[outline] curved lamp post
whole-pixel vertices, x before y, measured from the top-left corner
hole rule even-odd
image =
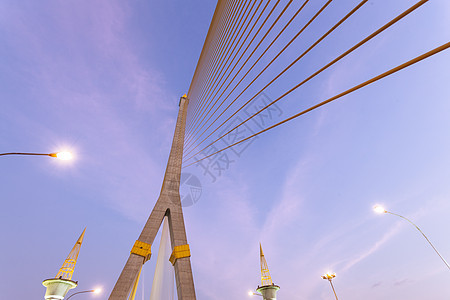
[[[67,300],[74,296],[75,295],[83,293],[87,293],[91,292],[95,294],[97,294],[101,292],[101,289],[92,289],[94,290],[89,290],[77,292],[69,296],[66,300]]]
[[[401,215],[385,210],[385,208],[379,205],[377,205],[373,207],[374,211],[381,214],[382,213],[388,213],[399,217],[407,221],[411,224],[420,232],[430,245],[437,254],[445,264],[450,271],[450,266],[447,262],[438,251],[428,238],[417,225],[412,222],[412,221]]]
[[[335,296],[336,300],[338,300],[338,298],[333,285],[332,283],[332,279],[336,277],[336,274],[334,273],[327,273],[323,275],[322,274],[321,278],[329,281],[332,289]]]
[[[64,152],[46,153],[27,153],[15,152],[11,152],[9,153],[0,153],[0,156],[11,155],[19,155],[38,156],[48,156],[56,158],[63,160],[68,160],[72,159],[72,154],[69,152]]]

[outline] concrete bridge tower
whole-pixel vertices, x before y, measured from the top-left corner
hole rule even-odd
[[[127,261],[109,297],[109,300],[125,300],[134,298],[136,289],[139,279],[139,275],[144,264],[150,259],[152,254],[151,247],[164,218],[167,217],[168,221],[172,251],[170,261],[174,268],[178,300],[196,300],[190,257],[191,255],[186,233],[183,215],[180,195],[179,191],[186,120],[187,110],[189,100],[185,94],[180,98],[179,107],[179,111],[174,134],[172,145],[161,189],[160,195],[139,237],[132,247]]]

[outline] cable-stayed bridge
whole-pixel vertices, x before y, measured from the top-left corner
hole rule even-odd
[[[277,129],[290,122],[378,82],[387,80],[394,76],[400,76],[405,69],[414,67],[432,57],[437,56],[450,47],[450,40],[438,45],[427,45],[425,50],[412,56],[396,55],[396,61],[391,60],[390,54],[400,50],[386,48],[381,52],[389,55],[383,59],[390,62],[389,66],[366,77],[362,77],[352,84],[325,98],[322,94],[313,95],[313,104],[289,112],[289,116],[256,132],[239,138],[227,146],[217,146],[217,142],[227,135],[237,131],[247,123],[265,113],[274,105],[282,103],[338,66],[342,68],[342,62],[350,67],[353,61],[358,61],[359,52],[373,48],[375,42],[392,35],[391,31],[397,26],[404,26],[427,5],[428,0],[413,2],[409,6],[393,10],[390,18],[382,22],[374,22],[372,30],[360,33],[355,26],[358,22],[373,22],[364,17],[371,8],[371,1],[341,1],[337,0],[319,1],[264,1],[260,0],[250,1],[229,0],[218,2],[187,94],[182,97],[170,155],[160,196],[141,234],[132,247],[129,258],[110,296],[111,300],[133,299],[143,264],[151,258],[154,239],[164,219],[168,221],[172,250],[170,261],[174,266],[178,299],[196,299],[190,259],[190,250],[186,235],[179,192],[181,170],[207,159],[269,131]],[[273,96],[271,100],[237,124],[230,125],[234,117],[260,95],[269,90]],[[327,51],[333,54],[318,65],[313,64],[322,53]],[[335,45],[336,39],[346,39],[345,47]],[[330,16],[328,12],[337,6],[340,8]],[[389,2],[384,9],[389,10]],[[367,60],[368,67],[373,64]]]

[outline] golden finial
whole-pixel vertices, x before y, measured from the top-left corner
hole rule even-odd
[[[70,252],[56,276],[55,278],[59,278],[64,279],[71,280],[77,260],[78,256],[81,246],[85,232],[86,228],[85,228],[74,246]]]
[[[260,242],[260,253],[261,271],[261,286],[265,286],[272,285],[272,280],[270,275],[268,266],[265,258],[263,252],[262,247]]]

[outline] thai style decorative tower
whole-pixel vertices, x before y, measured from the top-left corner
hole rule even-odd
[[[151,255],[151,246],[165,216],[168,216],[170,236],[172,248],[172,253],[170,260],[174,268],[177,288],[178,300],[196,300],[190,257],[190,250],[187,240],[179,191],[184,140],[185,127],[188,102],[190,102],[185,94],[184,96],[180,98],[178,116],[170,154],[159,197],[139,237],[131,249],[129,257],[110,295],[109,300],[121,300],[132,299],[138,282],[141,269],[144,263],[150,259]]]
[[[79,253],[83,240],[86,228],[85,228],[60,269],[55,278],[44,280],[42,284],[47,288],[45,296],[45,300],[63,300],[69,290],[74,288],[79,284],[75,281],[72,281],[72,277]]]
[[[281,288],[273,283],[270,275],[268,266],[262,250],[261,243],[260,245],[260,253],[261,275],[261,286],[257,287],[256,291],[262,295],[264,300],[276,300],[276,297],[277,291]]]

